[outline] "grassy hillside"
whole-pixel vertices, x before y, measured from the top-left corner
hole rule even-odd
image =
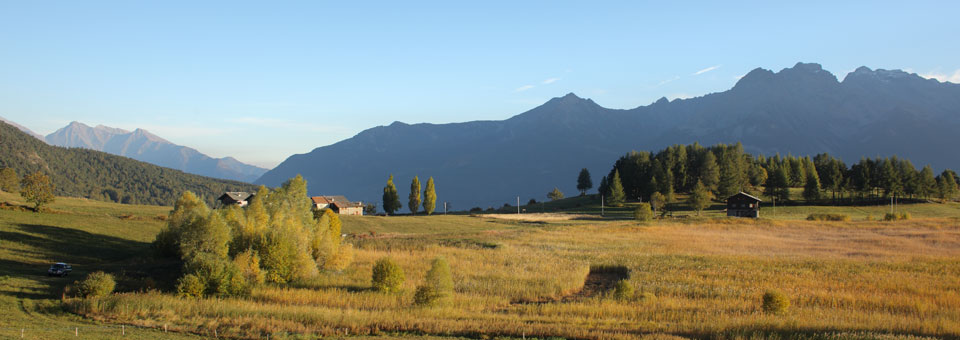
[[[91,322],[64,311],[59,302],[65,286],[92,271],[103,270],[118,274],[121,289],[137,289],[137,277],[149,261],[144,257],[149,255],[149,243],[164,223],[156,218],[167,215],[169,207],[121,205],[82,199],[60,198],[51,205],[52,213],[37,213],[4,209],[0,211],[0,338],[19,338],[22,329],[26,339],[76,339],[75,332],[88,339],[120,339],[123,331],[120,326]],[[193,337],[127,326],[127,335],[145,338],[193,339]],[[65,278],[46,276],[46,270],[53,262],[64,261],[72,264],[75,271]],[[15,206],[22,203],[20,196],[0,192],[0,201],[10,203]],[[131,275],[119,275],[129,271]]]
[[[208,178],[150,164],[123,157],[86,149],[50,146],[5,123],[0,122],[0,168],[9,167],[15,169],[20,176],[37,171],[42,171],[50,176],[56,188],[56,194],[61,196],[84,197],[99,200],[138,204],[171,205],[183,191],[192,191],[203,197],[210,203],[224,191],[255,191],[255,186],[246,183]]]

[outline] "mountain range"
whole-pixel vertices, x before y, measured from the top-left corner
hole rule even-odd
[[[215,158],[206,155],[192,148],[175,144],[142,129],[132,131],[100,125],[93,127],[74,121],[65,127],[43,137],[19,125],[13,125],[51,145],[67,147],[76,147],[90,149],[127,157],[137,160],[194,174],[216,178],[241,181],[250,183],[260,177],[267,169],[245,164],[231,157]]]
[[[429,176],[435,177],[438,202],[450,202],[456,210],[516,203],[518,195],[523,204],[530,198],[541,200],[556,186],[569,195],[574,194],[579,169],[588,168],[596,185],[618,157],[634,149],[655,151],[670,145],[698,142],[705,145],[742,142],[747,152],[767,155],[780,154],[809,155],[829,153],[851,163],[865,157],[898,155],[935,168],[960,168],[960,157],[955,157],[956,131],[960,131],[960,85],[925,78],[902,71],[860,67],[839,81],[836,76],[814,63],[800,63],[777,72],[758,68],[745,75],[729,90],[688,99],[661,99],[649,105],[626,110],[606,108],[572,93],[505,120],[441,124],[408,124],[400,122],[368,129],[351,138],[289,157],[254,183],[274,186],[299,173],[308,179],[310,194],[343,195],[355,200],[379,202],[388,175],[393,174],[401,197],[406,197],[412,176],[419,176],[422,184]]]

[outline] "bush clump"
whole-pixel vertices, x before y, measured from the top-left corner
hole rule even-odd
[[[762,308],[764,312],[772,314],[782,314],[786,312],[790,305],[790,302],[788,297],[782,293],[777,291],[767,291],[762,298]]]
[[[812,221],[850,221],[850,217],[846,214],[824,213],[815,213],[808,215],[807,220]]]
[[[191,298],[198,298],[203,296],[206,288],[206,283],[201,280],[197,275],[192,274],[188,274],[178,279],[177,291],[180,296]]]
[[[891,221],[906,220],[910,219],[911,215],[906,212],[904,212],[899,214],[891,213],[886,213],[884,216],[883,220],[886,221]]]
[[[414,302],[418,305],[430,305],[439,304],[445,301],[453,292],[453,281],[450,266],[444,257],[438,257],[431,262],[431,267],[426,274],[425,281],[423,285],[417,287],[414,297]]]
[[[75,282],[78,294],[82,297],[86,298],[107,296],[115,290],[116,283],[112,275],[101,271],[97,271],[87,275],[87,276],[83,281]]]
[[[635,220],[643,222],[644,221],[650,221],[653,217],[653,213],[651,207],[649,203],[640,203],[634,211],[634,216]]]
[[[395,261],[388,257],[385,257],[378,260],[374,265],[372,271],[372,285],[375,290],[388,293],[397,292],[399,291],[405,279],[403,271]]]
[[[614,299],[622,301],[630,300],[635,297],[635,291],[633,286],[625,279],[617,281],[614,287],[612,295]]]

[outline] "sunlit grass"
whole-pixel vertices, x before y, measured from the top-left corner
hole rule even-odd
[[[616,339],[688,337],[741,338],[851,339],[960,336],[960,211],[956,204],[920,204],[900,206],[914,215],[912,220],[892,222],[865,221],[861,216],[890,207],[790,207],[759,220],[721,218],[716,210],[699,217],[669,219],[640,224],[626,219],[561,221],[511,221],[465,216],[345,217],[344,231],[356,248],[356,263],[342,272],[327,272],[317,278],[284,286],[261,285],[247,298],[189,300],[161,291],[140,292],[134,276],[158,274],[136,270],[150,257],[149,243],[163,224],[155,215],[164,215],[169,208],[124,205],[60,198],[49,215],[0,210],[0,337],[18,336],[17,324],[39,330],[49,323],[58,327],[124,326],[139,327],[141,338],[172,338],[158,331],[165,325],[178,334],[246,338],[353,335],[389,338],[394,336],[513,337]],[[67,300],[67,307],[87,319],[63,311],[59,299],[64,285],[86,272],[99,269],[126,274],[120,293],[100,300]],[[626,266],[629,285],[653,298],[614,300],[601,295],[578,296],[592,265]],[[432,258],[444,255],[453,270],[455,292],[447,304],[420,308],[411,301],[416,286],[422,283]],[[394,258],[407,274],[402,294],[383,294],[369,289],[372,263],[385,255]],[[772,289],[786,293],[793,306],[783,315],[765,314],[760,309],[761,294]],[[50,261],[64,258],[75,263],[76,274],[64,281],[42,275]],[[811,210],[850,214],[851,222],[803,221]],[[74,335],[59,328],[34,334],[34,338],[66,338]],[[111,339],[116,328],[102,328],[91,336]],[[0,200],[17,201],[14,195],[0,194]]]

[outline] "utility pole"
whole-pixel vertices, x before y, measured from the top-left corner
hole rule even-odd
[[[776,200],[776,196],[774,196],[772,197],[773,201],[773,214],[775,217],[776,213],[776,209],[775,211],[776,205],[775,206]]]
[[[444,215],[448,214],[447,213],[447,202],[444,202]]]
[[[601,217],[604,216],[604,197],[605,196],[601,195]]]
[[[517,196],[517,213],[519,216],[520,212],[520,198],[521,197]]]

